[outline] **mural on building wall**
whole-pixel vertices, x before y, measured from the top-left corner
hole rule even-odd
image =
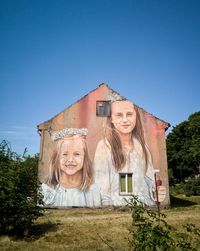
[[[46,183],[41,184],[41,190],[43,194],[44,198],[43,198],[45,206],[50,207],[70,207],[74,206],[85,207],[98,207],[101,205],[99,189],[94,183],[93,170],[91,161],[89,157],[86,143],[85,138],[87,134],[87,129],[83,128],[79,129],[75,128],[66,128],[60,131],[53,132],[52,137],[54,143],[53,147],[54,147],[50,163],[48,177]]]
[[[141,201],[150,206],[158,202],[164,205],[169,205],[169,199],[166,152],[165,147],[165,131],[169,124],[154,117],[112,90],[104,84],[53,118],[38,126],[41,131],[41,155],[39,171],[41,183],[42,181],[41,190],[44,196],[44,203],[46,207],[88,207],[121,206],[126,204],[125,199],[129,199],[132,194],[136,195]],[[158,176],[158,181],[154,180],[157,168],[160,172]]]
[[[107,120],[107,124],[105,130],[105,136],[98,144],[96,151],[94,160],[95,178],[96,184],[100,187],[101,195],[102,205],[109,205],[120,206],[126,204],[124,198],[128,199],[131,194],[138,196],[138,199],[149,205],[153,205],[156,199],[155,188],[154,170],[152,165],[151,154],[145,141],[140,117],[137,106],[134,106],[129,100],[117,100],[117,99],[111,103],[111,115]],[[157,186],[158,190],[159,201],[164,200],[165,194],[165,187],[161,186]]]

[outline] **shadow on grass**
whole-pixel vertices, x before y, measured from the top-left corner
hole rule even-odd
[[[30,227],[28,240],[30,241],[34,241],[40,238],[46,234],[46,233],[51,232],[55,232],[57,229],[60,224],[61,226],[61,223],[53,223],[49,222],[47,223],[42,223],[33,225]]]
[[[20,229],[13,231],[8,232],[10,233],[1,233],[0,236],[6,235],[14,241],[22,240],[27,241],[34,241],[39,239],[47,233],[56,231],[58,227],[58,225],[61,225],[61,223],[53,223],[50,222],[46,223],[42,223],[31,225],[28,231],[25,236],[23,231]]]
[[[188,200],[189,199],[179,198],[172,195],[170,195],[171,207],[171,208],[178,207],[186,207],[194,205],[198,205],[196,204],[198,203]]]

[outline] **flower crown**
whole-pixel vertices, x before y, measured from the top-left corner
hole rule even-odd
[[[127,100],[125,98],[117,93],[113,93],[115,92],[108,94],[106,98],[106,100],[112,101],[110,102],[112,103],[116,101]]]
[[[82,136],[86,136],[88,132],[88,129],[86,128],[65,128],[63,129],[58,131],[52,132],[52,133],[51,137],[53,141],[55,141],[59,139],[63,139],[64,137],[76,135]]]

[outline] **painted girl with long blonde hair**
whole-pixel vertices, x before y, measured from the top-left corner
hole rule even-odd
[[[79,129],[75,128],[67,128],[53,133],[52,137],[53,139],[53,150],[51,159],[50,164],[48,176],[46,182],[42,184],[42,190],[44,197],[44,202],[45,206],[56,207],[69,207],[73,206],[82,207],[95,207],[100,206],[100,196],[99,191],[97,187],[94,183],[93,176],[93,171],[91,162],[89,158],[85,137],[87,133],[87,130],[83,128]]]
[[[148,205],[153,205],[154,203],[153,191],[154,187],[154,175],[151,154],[146,144],[139,112],[138,107],[128,100],[122,99],[124,100],[117,100],[111,103],[111,116],[107,118],[107,124],[105,130],[105,137],[98,143],[94,159],[95,179],[96,184],[99,186],[102,200],[102,205],[109,205],[120,206],[125,204],[124,198],[129,199],[131,194],[137,195],[140,200]]]

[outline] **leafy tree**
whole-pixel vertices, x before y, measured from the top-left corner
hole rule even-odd
[[[194,177],[199,172],[200,162],[200,111],[189,116],[188,120],[184,121],[173,128],[172,132],[168,134],[167,139],[167,147],[168,165],[171,170],[171,179],[175,178],[176,182],[184,182],[186,178],[190,177]]]
[[[38,154],[33,157],[28,156],[24,158],[19,156],[11,151],[10,147],[6,141],[2,141],[0,144],[0,206],[0,234],[14,234],[27,236],[29,228],[35,219],[37,219],[42,214],[42,209],[37,205],[42,203],[42,199],[40,194],[38,192],[38,185],[39,187],[37,171],[38,167]]]

